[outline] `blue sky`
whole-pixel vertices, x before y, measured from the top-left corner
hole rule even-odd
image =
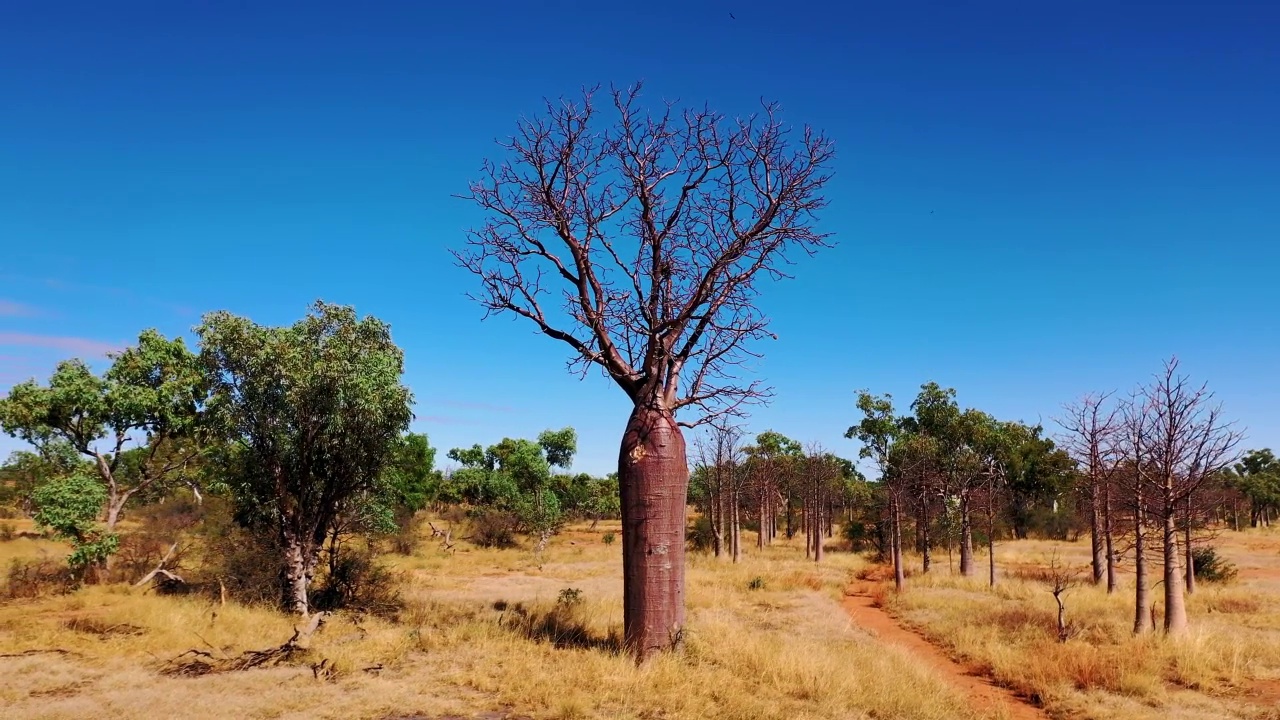
[[[754,368],[778,393],[750,422],[853,457],[857,447],[843,438],[858,387],[893,392],[905,405],[927,379],[957,388],[961,402],[1009,419],[1047,420],[1080,393],[1136,385],[1175,352],[1193,378],[1208,381],[1256,446],[1280,447],[1279,304],[1280,170],[1280,12],[1273,5],[1024,3],[951,4],[601,3],[277,3],[213,9],[214,4],[17,2],[5,6],[0,36],[0,389],[30,376],[44,378],[58,360],[126,343],[145,327],[186,334],[206,311],[225,308],[265,323],[292,323],[315,297],[351,305],[391,322],[418,402],[416,427],[444,449],[572,424],[581,434],[580,470],[609,471],[627,412],[622,393],[594,374],[583,381],[565,372],[562,347],[512,320],[490,319],[463,296],[475,284],[447,255],[479,216],[458,194],[522,113],[536,112],[542,99],[592,84],[645,80],[648,98],[707,103],[730,114],[750,112],[762,96],[782,102],[790,121],[821,127],[836,141],[839,155],[822,226],[840,245],[795,267],[795,280],[765,288],[761,302],[778,336]]]

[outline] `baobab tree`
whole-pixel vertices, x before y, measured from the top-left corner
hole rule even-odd
[[[758,381],[742,382],[736,377],[743,361],[753,357],[749,343],[771,335],[756,303],[760,278],[780,279],[795,252],[811,253],[827,245],[828,236],[815,229],[815,214],[827,204],[822,191],[829,179],[834,147],[825,136],[808,128],[796,131],[782,122],[778,105],[764,104],[758,113],[735,120],[706,108],[679,109],[671,103],[646,111],[637,86],[611,92],[604,119],[591,89],[578,100],[547,101],[543,115],[519,121],[515,135],[499,143],[507,158],[483,165],[481,178],[470,183],[467,196],[484,212],[484,222],[469,232],[466,247],[454,253],[461,266],[478,277],[482,289],[472,297],[490,313],[512,313],[570,348],[570,367],[584,373],[595,365],[623,391],[632,407],[619,451],[619,482],[622,503],[625,643],[640,661],[681,641],[684,624],[684,531],[688,471],[683,430],[718,415],[732,414],[769,393]]]
[[[1179,373],[1177,359],[1173,357],[1142,392],[1144,410],[1148,415],[1143,442],[1147,462],[1138,465],[1140,477],[1149,487],[1161,536],[1163,553],[1164,629],[1170,635],[1181,634],[1187,627],[1185,592],[1194,589],[1194,583],[1182,575],[1192,573],[1190,546],[1190,506],[1206,482],[1234,462],[1241,435],[1225,418],[1206,385],[1194,386],[1186,376]],[[1188,525],[1183,554],[1179,552],[1179,520],[1185,508]]]
[[[1120,427],[1118,406],[1108,406],[1109,394],[1090,394],[1064,407],[1064,416],[1056,422],[1065,430],[1062,439],[1063,445],[1079,468],[1083,492],[1089,503],[1090,537],[1092,554],[1092,579],[1094,584],[1100,584],[1105,580],[1108,593],[1114,593],[1117,587],[1115,527],[1113,516],[1113,478],[1119,466],[1118,446]]]

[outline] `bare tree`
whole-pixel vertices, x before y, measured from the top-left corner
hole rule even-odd
[[[638,86],[610,94],[615,118],[601,122],[591,89],[578,101],[547,101],[544,116],[520,121],[515,137],[499,143],[509,158],[484,165],[482,178],[470,184],[468,197],[485,212],[486,222],[469,233],[467,248],[455,253],[460,265],[480,278],[482,291],[473,297],[491,313],[512,313],[533,323],[540,332],[570,346],[572,367],[585,372],[594,365],[618,385],[633,405],[618,454],[623,523],[625,643],[639,660],[681,641],[684,624],[684,529],[688,474],[682,429],[713,416],[736,412],[769,392],[758,382],[735,382],[742,362],[754,356],[748,342],[769,336],[766,319],[756,308],[759,278],[782,279],[790,251],[810,253],[827,245],[827,236],[814,229],[815,213],[822,208],[834,148],[826,137],[807,128],[796,133],[780,120],[778,106],[766,103],[758,114],[733,120],[703,107],[678,110],[671,103],[651,114],[641,107]],[[675,419],[682,410],[701,413],[693,422]]]
[[[721,557],[726,549],[733,555],[738,531],[737,514],[734,510],[736,482],[741,458],[741,431],[732,425],[721,423],[710,423],[706,432],[699,437],[695,444],[699,469],[704,475],[707,492],[707,499],[705,511],[713,532],[713,549],[715,557]]]
[[[1050,585],[1050,590],[1055,600],[1057,607],[1056,629],[1059,642],[1065,642],[1070,638],[1071,632],[1070,627],[1066,620],[1066,605],[1064,597],[1066,593],[1077,584],[1081,571],[1064,563],[1055,551],[1050,560],[1047,579]]]
[[[1121,405],[1122,449],[1125,459],[1116,476],[1123,491],[1122,497],[1131,520],[1132,535],[1131,546],[1134,558],[1134,634],[1145,634],[1153,631],[1152,606],[1146,560],[1147,538],[1148,496],[1145,491],[1148,456],[1147,440],[1150,434],[1150,416],[1141,397],[1136,394]]]
[[[1064,407],[1064,416],[1056,421],[1066,431],[1060,439],[1064,447],[1081,470],[1084,483],[1082,490],[1089,504],[1090,536],[1092,555],[1092,577],[1094,584],[1100,584],[1105,580],[1108,593],[1114,593],[1117,587],[1115,534],[1112,510],[1113,479],[1119,465],[1120,456],[1118,452],[1120,409],[1115,406],[1107,407],[1110,393],[1096,395],[1087,395],[1076,402]]]
[[[1162,539],[1164,606],[1164,630],[1171,635],[1181,634],[1188,627],[1184,593],[1195,586],[1179,573],[1192,574],[1189,547],[1185,559],[1179,552],[1179,521],[1185,507],[1188,521],[1187,540],[1189,546],[1191,505],[1199,490],[1208,480],[1235,461],[1241,435],[1223,418],[1221,406],[1214,403],[1214,396],[1205,385],[1193,386],[1185,375],[1179,374],[1177,358],[1172,358],[1143,391],[1144,408],[1149,417],[1144,424],[1147,462],[1139,466],[1140,473],[1151,489]]]

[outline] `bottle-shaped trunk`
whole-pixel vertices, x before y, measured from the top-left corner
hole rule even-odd
[[[633,410],[625,431],[620,450],[619,471],[623,526],[624,634],[627,646],[640,662],[655,653],[678,645],[682,639],[685,615],[684,592],[684,555],[688,477],[685,442],[671,412],[659,407],[640,405]]]
[[[1177,635],[1183,633],[1187,628],[1184,581],[1181,575],[1181,558],[1179,552],[1178,533],[1176,513],[1171,506],[1164,514],[1163,533],[1163,550],[1164,570],[1163,575],[1165,608],[1164,629],[1168,635]]]
[[[1134,634],[1144,634],[1154,629],[1151,617],[1152,606],[1149,594],[1146,558],[1146,525],[1142,494],[1140,490],[1136,495],[1134,522],[1134,539],[1133,544],[1135,581],[1135,611]]]

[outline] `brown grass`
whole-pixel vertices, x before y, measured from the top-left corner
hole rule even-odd
[[[1067,616],[1073,635],[1066,644],[1057,641],[1055,626],[1056,607],[1046,582],[1048,561],[1055,554],[1067,563],[1083,566],[1088,560],[1086,544],[1024,541],[997,546],[997,566],[1004,569],[994,590],[982,578],[966,579],[949,574],[946,567],[914,579],[908,591],[900,596],[889,594],[884,600],[890,610],[962,659],[981,668],[1002,683],[1026,695],[1041,699],[1051,713],[1066,717],[1170,718],[1265,717],[1268,711],[1247,697],[1256,683],[1280,677],[1280,597],[1267,582],[1243,581],[1223,586],[1202,584],[1188,602],[1193,629],[1184,637],[1172,640],[1159,636],[1133,637],[1131,583],[1110,597],[1103,588],[1084,585],[1066,593]],[[1216,541],[1221,553],[1230,560],[1256,567],[1280,567],[1280,533],[1226,533]]]
[[[292,633],[293,619],[267,609],[219,604],[193,597],[161,597],[125,586],[90,586],[71,595],[7,602],[0,609],[0,671],[6,679],[0,693],[5,718],[140,717],[312,717],[379,718],[394,715],[472,714],[506,708],[538,718],[978,718],[956,692],[918,666],[904,652],[880,646],[874,638],[850,626],[837,601],[848,577],[864,565],[859,558],[835,552],[820,567],[804,560],[802,545],[776,547],[736,565],[701,555],[689,558],[689,622],[685,651],[638,668],[615,648],[621,625],[620,547],[601,542],[602,533],[619,530],[602,524],[594,533],[578,527],[553,541],[540,568],[527,550],[479,550],[458,545],[459,553],[445,553],[427,541],[413,557],[389,557],[406,576],[408,608],[397,622],[339,614],[313,638],[310,648],[285,667],[191,677],[166,677],[161,671],[171,659],[192,648],[222,658],[283,643]],[[15,546],[0,542],[0,559],[59,551],[43,545]],[[563,588],[581,589],[581,602],[571,607],[556,604]],[[749,589],[758,576],[764,588]]]

